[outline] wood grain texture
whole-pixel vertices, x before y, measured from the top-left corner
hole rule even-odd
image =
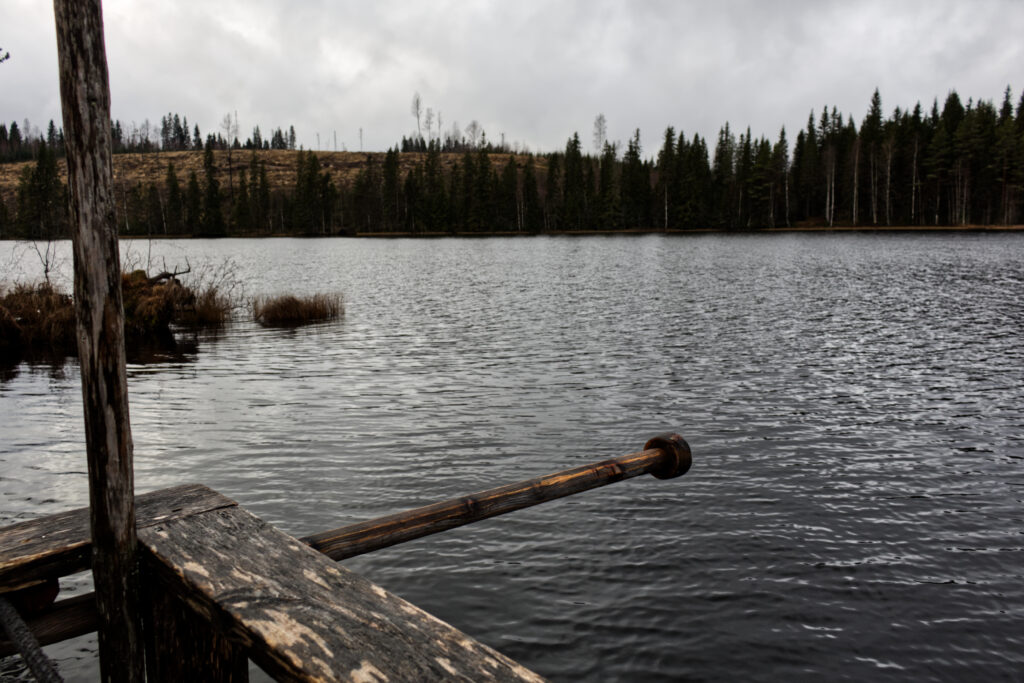
[[[89,569],[91,557],[91,539],[88,507],[65,512],[0,528],[0,593]],[[136,526],[143,527],[215,509],[237,505],[235,501],[203,485],[189,484],[143,494],[136,498]]]
[[[337,561],[524,508],[648,473],[665,471],[667,467],[674,467],[676,453],[660,448],[649,449],[616,458],[504,486],[324,532],[305,537],[302,541]]]
[[[243,649],[230,642],[225,633],[218,631],[213,624],[198,614],[172,590],[157,579],[158,572],[143,562],[143,570],[146,577],[143,587],[145,606],[147,683],[173,683],[201,680],[205,683],[245,683],[248,679],[248,661]]]
[[[125,366],[124,324],[112,178],[109,83],[100,0],[54,0],[60,86],[70,198],[74,268],[74,291],[89,479],[93,577],[97,595],[101,676],[104,681],[143,681],[145,676],[139,600],[134,496],[133,455]]]
[[[267,672],[278,679],[309,681],[538,681],[540,677],[407,602],[396,597],[236,506],[140,529],[139,537],[163,583],[217,629],[224,632]]]

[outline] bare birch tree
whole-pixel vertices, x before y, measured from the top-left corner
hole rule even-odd
[[[603,113],[599,113],[594,122],[593,137],[593,143],[596,154],[601,154],[605,143],[607,139],[607,126],[606,119]]]
[[[426,127],[427,131],[427,142],[429,143],[432,138],[432,132],[434,120],[435,116],[432,108],[428,107],[425,111],[424,123]]]
[[[416,91],[413,96],[411,106],[411,113],[415,116],[417,127],[417,133],[419,137],[422,137],[420,124],[422,109],[422,102],[420,94]]]

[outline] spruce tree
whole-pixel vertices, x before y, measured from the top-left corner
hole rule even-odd
[[[385,156],[382,169],[383,195],[382,199],[384,228],[389,231],[394,231],[398,229],[401,203],[401,189],[399,155],[397,148],[389,148]]]
[[[543,210],[541,203],[534,157],[531,153],[527,158],[523,173],[522,188],[522,225],[524,230],[532,233],[539,232],[543,227]]]
[[[587,227],[585,223],[586,193],[581,145],[578,133],[574,134],[567,142],[564,157],[564,176],[562,202],[562,221],[563,229],[577,231]]]
[[[623,158],[621,188],[622,206],[624,227],[628,229],[651,228],[650,213],[650,173],[641,156],[642,150],[640,140],[640,130],[636,129],[634,135],[627,144],[627,148]]]
[[[621,226],[621,195],[617,175],[619,167],[616,148],[613,144],[605,141],[599,162],[599,167],[597,197],[597,228],[604,230],[618,230]]]
[[[184,228],[184,206],[182,193],[179,181],[172,161],[168,166],[165,183],[167,197],[166,208],[166,216],[167,232],[171,234],[180,234]]]
[[[504,231],[520,231],[522,226],[521,212],[518,189],[518,174],[514,155],[510,154],[501,174],[497,199],[497,213],[498,229]]]
[[[242,168],[239,173],[238,190],[232,212],[233,233],[238,234],[248,233],[252,231],[251,203],[250,198],[249,186],[246,169]]]
[[[207,138],[203,158],[204,182],[201,227],[202,234],[206,236],[222,236],[225,232],[225,225],[222,207],[222,199],[219,182],[216,176],[213,147],[216,143],[212,135]]]
[[[556,153],[550,153],[547,158],[547,174],[545,182],[545,195],[544,199],[545,215],[545,231],[554,232],[563,228],[560,220],[561,212],[561,157]]]
[[[732,228],[736,226],[734,206],[735,170],[735,139],[730,129],[728,121],[720,130],[715,149],[712,170],[712,204],[715,217],[715,228]]]
[[[202,193],[196,171],[190,171],[184,199],[184,224],[186,232],[190,235],[197,235],[201,233],[202,227]]]
[[[670,227],[675,228],[675,220],[678,186],[677,182],[678,166],[676,158],[676,148],[677,144],[674,127],[670,126],[666,129],[663,139],[663,145],[658,155],[657,164],[658,176],[655,200],[658,204],[657,211],[657,221],[662,229],[667,231]]]

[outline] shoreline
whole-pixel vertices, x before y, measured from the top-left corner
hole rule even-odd
[[[1011,225],[918,226],[800,226],[727,230],[711,228],[660,230],[656,229],[591,230],[537,232],[535,233],[510,231],[478,232],[368,232],[342,233],[327,235],[312,235],[281,233],[254,235],[245,234],[214,236],[179,234],[169,235],[119,235],[119,241],[161,240],[166,241],[199,239],[270,239],[289,238],[306,239],[339,238],[388,238],[399,239],[422,238],[426,239],[461,238],[581,236],[710,235],[745,235],[795,233],[848,233],[855,232],[878,233],[915,233],[930,232],[953,233],[987,233],[1024,232],[1024,224]],[[0,237],[0,242],[31,242],[44,240],[34,240]],[[53,241],[70,240],[70,237],[63,237]]]

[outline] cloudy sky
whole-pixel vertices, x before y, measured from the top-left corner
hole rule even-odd
[[[114,118],[127,122],[157,121],[167,112],[181,113],[207,133],[215,131],[227,112],[237,112],[243,140],[257,124],[266,135],[272,127],[294,125],[301,145],[326,149],[359,149],[359,128],[364,129],[363,149],[382,150],[417,128],[409,107],[414,93],[440,116],[444,129],[478,120],[491,140],[506,139],[541,151],[561,148],[575,130],[589,148],[596,114],[607,116],[609,139],[623,141],[640,127],[646,155],[654,155],[665,126],[705,136],[711,144],[723,123],[774,139],[785,124],[791,142],[811,111],[829,105],[861,122],[874,89],[879,87],[885,111],[943,99],[952,88],[963,96],[1000,101],[1008,84],[1016,102],[1024,85],[1024,3],[1020,0],[772,0],[662,0],[370,1],[310,0],[178,0],[174,2],[104,1],[104,10]],[[52,5],[44,0],[0,0],[0,46],[12,55],[0,68],[0,121],[28,120],[41,128],[60,115]]]

